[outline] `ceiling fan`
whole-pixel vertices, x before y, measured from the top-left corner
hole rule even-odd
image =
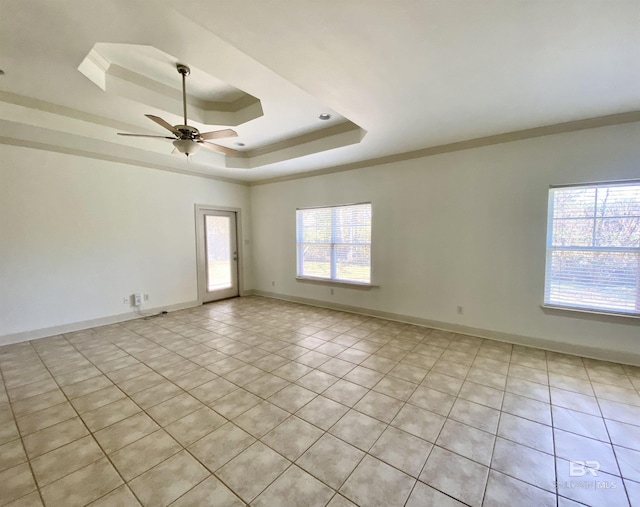
[[[226,154],[234,154],[238,151],[210,142],[210,140],[231,137],[237,137],[237,133],[231,129],[226,129],[204,133],[200,133],[198,129],[187,124],[186,83],[186,76],[190,74],[190,67],[178,63],[176,67],[178,72],[182,77],[182,87],[183,109],[184,124],[173,126],[158,116],[148,114],[144,115],[173,134],[173,137],[156,135],[135,134],[125,133],[118,133],[118,135],[135,137],[158,138],[173,140],[173,144],[175,147],[174,153],[179,152],[184,154],[188,157],[202,147],[218,152]]]

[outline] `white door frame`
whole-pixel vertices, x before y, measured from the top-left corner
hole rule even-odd
[[[203,272],[204,266],[204,253],[206,249],[204,242],[204,224],[203,215],[208,211],[214,212],[218,211],[227,212],[234,212],[236,215],[236,229],[238,284],[238,292],[240,296],[244,295],[243,256],[242,221],[241,208],[212,205],[195,204],[194,208],[196,240],[196,268],[198,299],[199,304],[203,304],[206,292],[206,271]]]

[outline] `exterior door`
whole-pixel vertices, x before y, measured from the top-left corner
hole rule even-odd
[[[199,208],[197,214],[198,240],[198,282],[199,298],[203,303],[231,297],[239,296],[238,270],[237,225],[236,212]]]

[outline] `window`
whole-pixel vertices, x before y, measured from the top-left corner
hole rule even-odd
[[[630,182],[550,188],[549,201],[545,293],[546,305],[634,315],[640,315],[640,181]]]
[[[336,281],[369,284],[371,280],[371,203],[315,208],[298,209],[296,213],[297,229],[297,277],[323,279]]]

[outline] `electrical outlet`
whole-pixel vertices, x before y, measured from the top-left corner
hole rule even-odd
[[[123,304],[130,304],[130,298],[128,297],[123,297]]]
[[[143,298],[145,302],[149,301],[149,294],[146,294],[145,292],[144,297],[145,298]]]
[[[464,312],[463,306],[457,306],[457,314],[462,315]]]
[[[142,305],[143,297],[142,293],[135,293],[134,296],[134,304],[137,308],[138,307]]]

